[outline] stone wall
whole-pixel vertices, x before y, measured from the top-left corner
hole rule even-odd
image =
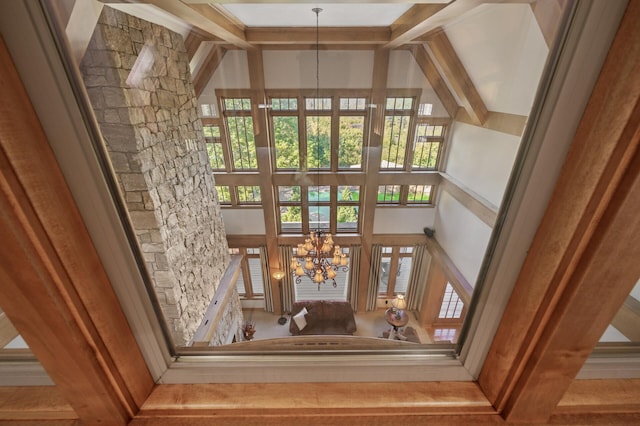
[[[81,65],[86,87],[104,138],[138,241],[154,283],[156,294],[176,344],[180,346],[188,343],[203,317],[229,262],[224,226],[215,193],[214,179],[210,168],[194,91],[189,70],[189,62],[182,37],[167,29],[105,6]]]

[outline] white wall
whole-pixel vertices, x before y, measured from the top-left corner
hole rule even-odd
[[[225,231],[227,235],[232,235],[253,234],[264,235],[266,232],[264,224],[264,215],[262,209],[238,209],[222,208],[221,210],[225,227]]]
[[[250,84],[248,62],[246,52],[241,50],[228,50],[225,54],[214,74],[198,99],[200,104],[210,104],[217,105],[215,93],[215,89],[250,89]]]
[[[453,262],[470,284],[474,287],[492,230],[483,222],[445,191],[440,191],[438,199],[437,214],[434,227],[435,231],[435,238]]]
[[[455,123],[452,129],[452,133],[448,147],[448,154],[445,172],[459,181],[495,206],[499,206],[510,174],[520,141],[518,137],[462,123]]]
[[[437,117],[448,117],[449,115],[426,78],[410,52],[402,50],[400,51],[394,51],[390,52],[387,82],[387,87],[391,89],[402,89],[406,88],[413,89],[420,88],[422,91],[419,103],[430,103],[433,105],[432,116]]]
[[[319,72],[320,88],[370,88],[372,83],[373,61],[373,51],[319,51]],[[265,88],[272,89],[316,88],[316,52],[312,50],[278,51],[263,51],[263,59],[265,78]]]
[[[529,4],[522,4],[485,4],[475,8],[452,23],[445,26],[445,32],[484,102],[489,110],[528,116],[536,93],[539,80],[545,64],[548,48]]]
[[[374,234],[414,233],[422,234],[424,227],[433,227],[436,214],[436,208],[408,208],[392,207],[386,208],[380,207],[375,209],[375,215],[373,231]]]

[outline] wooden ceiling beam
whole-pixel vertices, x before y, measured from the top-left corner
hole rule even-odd
[[[197,97],[201,95],[213,75],[224,57],[227,50],[225,48],[218,45],[214,45],[201,66],[193,78],[194,89]]]
[[[128,0],[127,3],[151,4],[159,8],[209,35],[229,43],[245,49],[253,47],[245,40],[244,28],[240,27],[214,8],[207,4],[186,4],[181,1],[169,0]],[[104,3],[120,3],[125,2],[122,0],[99,0]]]
[[[435,60],[440,66],[449,84],[462,103],[463,107],[473,122],[481,125],[485,123],[488,117],[488,111],[482,99],[443,29],[432,33],[427,43]]]
[[[456,118],[459,108],[457,101],[450,90],[442,76],[429,57],[424,47],[420,45],[421,46],[413,46],[409,49],[417,63],[423,72],[429,83],[432,87],[447,112],[451,118]]]

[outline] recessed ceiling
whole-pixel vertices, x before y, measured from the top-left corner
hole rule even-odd
[[[311,8],[318,7],[323,9],[319,16],[319,25],[324,27],[329,26],[388,26],[410,8],[414,4],[404,3],[383,4],[379,3],[370,4],[347,4],[341,3],[321,4],[280,3],[276,4],[226,4],[220,5],[248,27],[311,27],[316,25],[316,16]]]

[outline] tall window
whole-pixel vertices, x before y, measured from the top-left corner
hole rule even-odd
[[[234,170],[257,170],[257,160],[253,127],[253,119],[251,115],[251,103],[249,98],[224,98],[223,103],[225,120],[230,147],[232,164]]]
[[[390,97],[386,99],[385,109],[384,130],[382,146],[381,169],[404,169],[409,133],[414,104],[414,99],[410,97]]]
[[[439,156],[442,144],[444,133],[444,126],[440,125],[432,125],[423,123],[419,123],[416,127],[414,142],[413,153],[412,169],[416,169],[433,170],[437,169]]]
[[[358,170],[362,168],[362,155],[364,142],[365,116],[366,99],[362,97],[345,98],[340,98],[340,116],[339,131],[338,154],[338,169]]]
[[[278,197],[280,224],[280,232],[302,232],[302,213],[301,190],[300,186],[278,186]]]
[[[271,98],[271,112],[275,153],[276,169],[298,169],[300,165],[299,121],[298,112],[298,98]]]
[[[458,319],[462,317],[462,313],[464,308],[464,304],[456,292],[453,288],[450,283],[447,283],[442,302],[438,318],[441,319]]]
[[[337,191],[337,210],[336,214],[337,232],[357,232],[359,220],[359,204],[360,188],[357,186],[338,186]]]
[[[307,169],[329,169],[331,165],[331,123],[332,119],[331,115],[332,105],[332,98],[305,98],[306,114],[306,130],[307,152]]]
[[[294,285],[295,297],[296,301],[307,300],[328,300],[347,301],[347,297],[349,286],[349,272],[338,269],[335,279],[337,287],[335,288],[327,282],[321,285],[321,290],[318,292],[318,285],[307,278],[302,278],[300,283]],[[349,257],[349,249],[343,247],[342,251]],[[330,262],[331,262],[331,259],[326,259]]]
[[[433,200],[432,196],[434,190],[432,185],[379,185],[378,190],[377,203],[380,205],[427,205],[432,204]]]
[[[223,147],[220,129],[220,125],[205,125],[203,128],[203,132],[206,144],[209,161],[213,170],[225,170],[225,164]]]

